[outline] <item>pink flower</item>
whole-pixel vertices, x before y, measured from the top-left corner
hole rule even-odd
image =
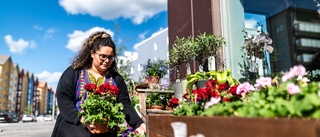
[[[260,89],[267,87],[267,86],[271,86],[272,79],[269,77],[261,77],[258,79],[256,79],[256,84],[253,86]]]
[[[245,82],[241,84],[240,84],[237,89],[236,92],[236,94],[241,95],[243,95],[244,97],[245,94],[251,92],[249,91],[254,91],[255,89],[249,82]]]
[[[268,52],[268,53],[272,53],[273,51],[273,47],[269,45],[266,45],[264,48],[264,50]]]
[[[306,74],[306,70],[304,66],[300,65],[297,65],[290,69],[290,71],[286,73],[282,76],[282,82],[284,82],[296,76],[304,76]]]
[[[295,83],[288,83],[286,88],[287,88],[288,93],[291,94],[291,95],[300,93],[300,91],[301,91],[299,86],[294,84]]]
[[[296,76],[304,76],[306,74],[306,70],[304,66],[302,65],[296,65],[298,66],[294,66],[290,71],[292,71],[295,77]]]

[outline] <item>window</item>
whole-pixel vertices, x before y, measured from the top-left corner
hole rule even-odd
[[[154,51],[157,51],[157,43],[154,43]]]
[[[138,67],[138,71],[141,71],[142,69],[142,64],[139,64]]]

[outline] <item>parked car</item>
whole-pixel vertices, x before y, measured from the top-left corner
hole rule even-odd
[[[10,115],[8,114],[0,114],[0,123],[12,123],[13,121]]]
[[[44,119],[44,115],[38,115],[37,117],[37,121],[43,121]]]
[[[33,115],[23,115],[22,120],[23,124],[25,122],[37,122],[37,120],[35,116]]]
[[[47,115],[44,117],[44,121],[52,121],[52,116],[51,115]]]
[[[12,120],[12,122],[17,123],[20,121],[19,117],[18,117],[14,114],[9,114]]]

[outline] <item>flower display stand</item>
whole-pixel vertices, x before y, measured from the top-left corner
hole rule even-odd
[[[174,132],[171,123],[177,122],[181,122],[186,124],[187,133],[185,137],[188,137],[192,135],[202,134],[206,137],[320,137],[320,121],[318,120],[299,119],[273,118],[250,118],[228,117],[211,117],[189,116],[176,116],[156,114],[149,114],[148,117],[148,122],[147,131],[149,137],[174,137]]]
[[[137,89],[138,94],[139,98],[139,104],[141,105],[140,112],[142,116],[143,121],[148,125],[147,115],[151,113],[154,114],[170,114],[173,112],[171,111],[161,110],[147,109],[146,104],[146,98],[149,92],[150,93],[171,93],[171,94],[175,92],[171,90],[160,90],[144,89]]]

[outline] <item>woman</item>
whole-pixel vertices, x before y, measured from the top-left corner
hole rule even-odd
[[[59,81],[56,92],[57,100],[60,112],[57,118],[52,137],[97,137],[101,136],[108,137],[117,137],[117,132],[108,130],[108,132],[97,134],[93,134],[93,130],[97,127],[93,124],[88,123],[82,124],[82,117],[78,116],[79,109],[81,109],[79,96],[80,91],[79,86],[81,80],[79,80],[79,75],[85,73],[87,77],[86,78],[99,83],[113,79],[120,92],[117,99],[117,102],[121,102],[124,106],[123,112],[126,117],[125,119],[130,126],[136,129],[140,133],[144,134],[145,129],[145,125],[131,105],[126,85],[121,75],[116,70],[117,65],[115,60],[116,54],[116,47],[110,36],[105,32],[97,32],[93,34],[86,40],[78,54],[74,59],[71,66],[66,69],[62,75]]]

